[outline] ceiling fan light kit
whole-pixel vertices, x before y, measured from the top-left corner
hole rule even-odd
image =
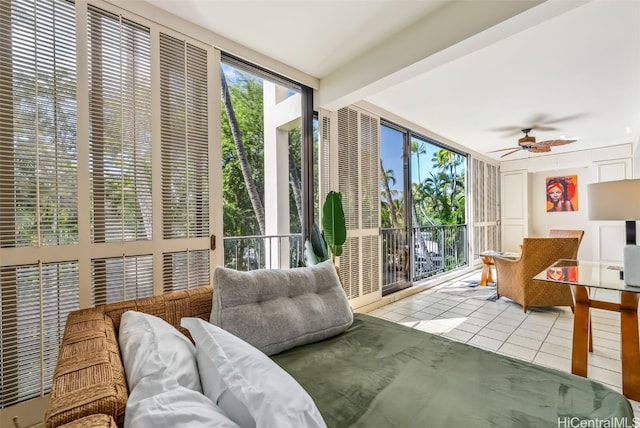
[[[524,146],[528,145],[535,144],[536,140],[535,137],[531,136],[527,136],[520,138],[518,141],[520,146]]]

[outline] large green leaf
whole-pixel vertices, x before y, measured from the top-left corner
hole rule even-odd
[[[333,258],[342,254],[342,247],[346,240],[347,235],[344,211],[342,205],[342,196],[340,192],[330,191],[327,195],[323,208],[323,214],[322,218],[323,228],[323,234]]]
[[[312,246],[313,252],[317,257],[319,261],[323,261],[328,260],[329,256],[327,249],[327,245],[322,235],[318,226],[314,223],[312,226],[310,233],[310,242]]]
[[[305,262],[304,265],[309,266],[313,266],[327,259],[327,258],[322,259],[315,254],[311,242],[306,239],[305,244],[304,258]]]

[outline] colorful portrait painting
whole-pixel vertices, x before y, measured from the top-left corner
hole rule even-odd
[[[569,176],[546,178],[546,204],[547,212],[568,211],[578,211],[577,178],[578,180],[577,174]]]
[[[556,281],[575,283],[577,282],[578,270],[577,266],[567,266],[561,267],[555,266],[547,269],[547,278]]]

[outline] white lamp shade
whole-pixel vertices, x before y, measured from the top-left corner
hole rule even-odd
[[[640,179],[628,179],[623,180],[594,183],[588,185],[588,211],[590,220],[640,220]]]

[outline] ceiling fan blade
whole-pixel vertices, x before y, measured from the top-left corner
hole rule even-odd
[[[508,147],[510,148],[505,148],[494,150],[488,152],[486,153],[491,153],[503,151],[516,149],[516,148],[512,147]],[[520,148],[517,148],[517,150],[518,149]]]
[[[521,150],[521,148],[516,148],[509,152],[500,156],[502,158],[507,156],[517,151]]]
[[[560,128],[554,127],[556,126],[540,125],[535,125],[531,128],[535,131],[556,131]]]
[[[502,133],[502,136],[506,138],[509,137],[514,137],[520,135],[522,135],[522,127],[512,126],[506,126],[504,127],[498,127],[489,129],[489,131]],[[523,127],[526,128],[528,127]]]
[[[547,146],[544,146],[540,147],[533,147],[529,149],[528,150],[533,153],[539,153],[550,152],[551,150],[551,148]]]
[[[547,147],[564,145],[576,142],[578,140],[576,139],[557,139],[553,140],[549,140],[543,141],[538,143],[538,147],[539,146]]]
[[[544,124],[554,124],[562,122],[571,121],[573,120],[582,118],[588,115],[588,113],[582,112],[583,113],[578,113],[562,117],[559,117],[555,119],[548,119],[541,122]]]
[[[504,133],[504,137],[516,136],[519,135],[522,129],[530,129],[533,131],[556,131],[560,129],[553,125],[564,122],[571,121],[581,118],[588,115],[588,113],[583,112],[560,117],[554,117],[545,113],[539,113],[532,115],[529,119],[525,121],[526,125],[518,126],[505,126],[492,128],[487,130],[494,132],[499,132]]]

